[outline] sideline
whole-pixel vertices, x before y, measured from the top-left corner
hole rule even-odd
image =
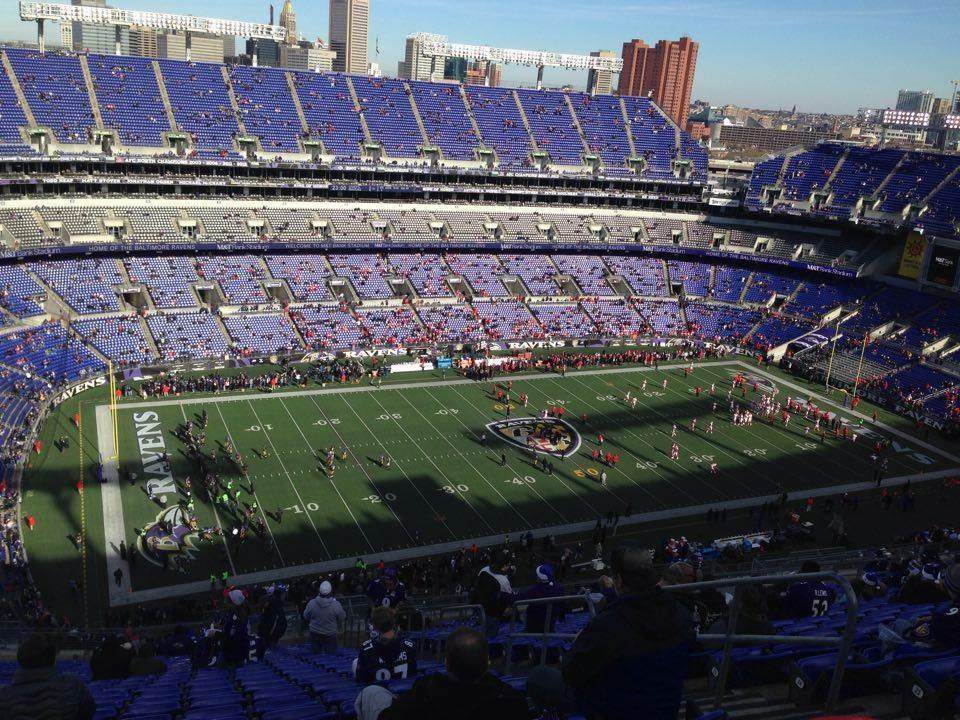
[[[103,482],[100,487],[103,514],[106,567],[107,574],[106,578],[110,607],[135,601],[125,600],[132,595],[130,569],[127,561],[121,558],[118,545],[125,539],[125,528],[121,494],[111,421],[108,405],[96,406],[97,447],[99,452],[99,460],[103,466]],[[114,573],[119,567],[124,573],[119,587],[114,578]]]

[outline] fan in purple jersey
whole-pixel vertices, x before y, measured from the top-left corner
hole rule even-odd
[[[415,644],[411,641],[400,637],[396,626],[394,609],[386,607],[375,607],[372,612],[369,624],[371,636],[361,647],[358,657],[354,664],[354,671],[357,681],[363,683],[385,683],[395,679],[406,679],[415,675],[417,665]]]
[[[780,597],[781,614],[785,617],[793,618],[818,617],[825,615],[836,599],[836,590],[832,587],[819,580],[802,580],[791,585]],[[814,561],[806,561],[801,567],[800,574],[820,572],[820,565]]]
[[[386,568],[380,577],[370,582],[365,593],[373,606],[396,608],[406,600],[406,592],[404,584],[397,579],[397,571],[393,568]]]

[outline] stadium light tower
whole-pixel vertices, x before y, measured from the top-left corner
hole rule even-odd
[[[61,23],[68,22],[77,22],[115,27],[119,38],[120,28],[138,26],[152,29],[183,33],[186,38],[186,60],[190,60],[190,39],[193,32],[211,35],[270,39],[281,43],[287,35],[284,27],[269,24],[145,11],[138,11],[115,8],[75,5],[27,0],[21,0],[19,7],[21,20],[27,21],[34,20],[37,24],[39,52],[45,51],[44,22],[49,20]],[[121,51],[117,42],[117,55]]]

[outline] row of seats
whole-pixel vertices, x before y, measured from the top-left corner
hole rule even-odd
[[[531,167],[534,146],[550,154],[553,164],[583,166],[584,143],[575,122],[580,124],[590,146],[612,170],[626,171],[631,152],[619,103],[609,98],[598,102],[596,112],[587,109],[595,100],[586,94],[533,90],[514,90],[468,85],[464,102],[457,85],[422,82],[408,84],[393,78],[351,77],[230,65],[225,79],[220,65],[157,60],[177,126],[171,129],[150,59],[92,55],[87,56],[94,89],[105,127],[117,130],[121,144],[131,147],[164,147],[163,133],[178,130],[188,133],[197,158],[240,157],[235,141],[241,130],[258,139],[262,152],[303,153],[302,139],[317,139],[337,158],[358,160],[365,137],[361,116],[371,136],[390,158],[419,158],[425,139],[450,160],[476,160],[479,146],[495,149],[501,167]],[[96,124],[79,57],[71,54],[43,53],[19,48],[4,49],[39,125],[50,128],[60,143],[86,144]],[[691,179],[706,180],[707,153],[687,135],[675,129],[657,107],[646,98],[627,98],[626,112],[638,155],[647,161],[646,177],[674,179],[673,160],[683,157],[692,165]],[[15,145],[24,143],[18,129],[26,126],[26,118],[14,108],[0,123],[2,142]],[[0,107],[18,105],[8,77],[0,80]],[[303,112],[302,121],[287,80],[288,71]],[[421,133],[414,106],[425,128]],[[617,120],[615,133],[606,125]],[[350,92],[351,81],[358,103]]]

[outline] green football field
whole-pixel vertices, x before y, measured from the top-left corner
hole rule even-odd
[[[71,406],[65,406],[48,422],[45,443],[65,434],[72,442],[64,452],[48,449],[27,475],[24,512],[39,515],[38,530],[26,539],[33,562],[46,561],[54,585],[83,573],[94,604],[105,598],[113,605],[205,589],[210,575],[226,571],[237,584],[349,566],[356,560],[396,559],[466,544],[502,542],[505,535],[589,530],[600,516],[629,509],[635,522],[688,516],[725,503],[731,506],[786,491],[802,496],[856,488],[873,480],[870,456],[877,434],[892,440],[887,478],[935,478],[960,464],[949,453],[888,425],[874,425],[820,397],[813,401],[846,417],[859,436],[857,443],[804,434],[808,422],[794,415],[787,428],[758,421],[746,428],[731,425],[727,392],[736,371],[779,389],[778,398],[811,396],[809,389],[736,360],[699,365],[687,379],[679,366],[598,369],[565,375],[532,374],[512,377],[512,420],[537,417],[547,406],[562,406],[579,448],[566,458],[551,456],[553,474],[536,466],[533,453],[500,437],[493,423],[507,419],[491,383],[396,376],[381,388],[357,385],[121,402],[117,415],[119,452],[113,462],[113,433],[104,392],[82,400],[82,434],[71,425]],[[207,413],[206,451],[218,454],[212,466],[224,483],[232,481],[239,503],[232,506],[207,501],[200,489],[200,470],[173,432],[189,420],[196,422]],[[213,530],[206,539],[189,531],[178,508],[185,477],[191,477],[199,527]],[[243,508],[264,523],[266,531],[241,542],[229,539]],[[145,551],[133,568],[119,562],[118,544],[137,545],[136,528],[148,528]],[[621,455],[613,469],[592,459],[598,434],[604,435],[604,451]],[[231,442],[250,468],[247,481],[222,449]],[[325,453],[333,446],[336,456],[332,478],[325,470]],[[679,460],[669,459],[673,423],[680,448]],[[87,542],[78,552],[67,536],[81,530]],[[97,484],[95,460],[105,457],[105,483]],[[180,547],[182,551],[163,568],[162,552]],[[82,467],[85,487],[82,495],[73,486]],[[635,408],[624,400],[627,391],[638,398]],[[113,577],[116,566],[125,570],[119,585]],[[521,392],[529,396],[526,409],[518,404]],[[151,500],[146,484],[160,489]],[[169,471],[158,457],[169,453]]]

